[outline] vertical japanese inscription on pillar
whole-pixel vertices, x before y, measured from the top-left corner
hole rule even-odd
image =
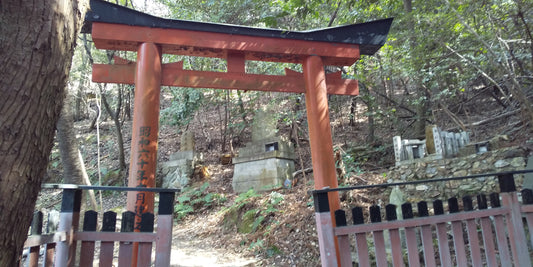
[[[137,163],[138,169],[136,175],[135,174],[137,187],[144,188],[151,187],[149,179],[147,175],[147,170],[151,167],[150,164],[154,164],[151,159],[151,156],[157,152],[152,150],[154,150],[155,146],[151,145],[150,139],[151,131],[151,126],[140,126],[139,129],[139,137],[137,159]],[[137,192],[136,196],[135,209],[135,214],[136,218],[135,229],[140,231],[140,220],[142,215],[147,209],[147,192]]]

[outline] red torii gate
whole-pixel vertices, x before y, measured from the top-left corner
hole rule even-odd
[[[372,55],[385,43],[392,19],[388,19],[307,32],[292,32],[219,24],[163,19],[100,0],[91,0],[91,9],[87,14],[83,32],[92,31],[92,38],[97,49],[137,51],[137,64],[116,58],[113,65],[93,64],[93,82],[135,84],[135,92],[130,169],[128,187],[155,187],[157,155],[160,85],[170,86],[305,93],[315,185],[315,189],[338,188],[336,175],[327,98],[327,94],[358,95],[358,85],[356,80],[342,79],[341,72],[325,75],[324,66],[350,66],[358,60],[361,54]],[[183,70],[183,62],[161,64],[162,53],[181,55],[222,58],[227,60],[227,72],[218,72]],[[245,60],[298,63],[303,64],[303,73],[287,70],[285,75],[262,75],[245,73]],[[154,200],[153,194],[143,193],[128,193],[127,209],[139,215],[144,212],[153,212]],[[329,194],[330,211],[334,211],[340,207],[338,193]],[[321,255],[335,256],[335,253],[321,251]]]

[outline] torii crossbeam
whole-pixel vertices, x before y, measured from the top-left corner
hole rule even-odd
[[[83,32],[92,32],[92,38],[97,49],[137,51],[137,63],[116,59],[113,65],[93,64],[93,82],[135,84],[135,94],[129,183],[129,187],[154,187],[157,159],[157,145],[160,89],[161,85],[188,87],[305,93],[315,185],[316,189],[338,187],[336,175],[327,98],[327,94],[358,95],[358,85],[356,80],[342,79],[340,72],[326,75],[323,66],[350,66],[358,60],[361,54],[372,55],[385,43],[392,19],[387,19],[314,31],[298,32],[179,20],[172,20],[156,17],[100,0],[91,0],[91,10],[87,14]],[[161,59],[163,53],[170,54],[221,58],[227,60],[227,72],[216,72],[184,70],[182,62],[162,64]],[[245,60],[299,63],[303,64],[303,73],[287,70],[285,75],[262,75],[245,73]],[[142,193],[132,193],[128,195],[127,208],[139,216],[144,212],[153,212],[153,196]],[[340,207],[338,193],[330,193],[329,198],[332,212]],[[322,257],[335,257],[335,253],[321,251]]]

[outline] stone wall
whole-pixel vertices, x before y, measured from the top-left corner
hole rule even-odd
[[[525,168],[527,160],[527,150],[517,147],[508,147],[479,154],[473,154],[456,158],[448,158],[436,160],[426,159],[420,159],[413,163],[397,166],[391,169],[387,174],[387,178],[389,183],[441,178],[456,177],[487,173],[492,173],[515,170],[521,170]],[[405,201],[414,202],[425,200],[428,201],[437,197],[441,199],[452,197],[461,197],[467,195],[476,195],[480,193],[490,193],[499,191],[497,180],[495,177],[483,177],[470,179],[412,185],[405,185],[400,188],[405,197]],[[518,186],[522,185],[523,175],[516,180]]]

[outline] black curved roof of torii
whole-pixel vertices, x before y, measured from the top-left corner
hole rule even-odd
[[[90,8],[86,15],[84,25],[82,29],[82,33],[90,33],[92,22],[98,22],[138,26],[210,32],[263,37],[326,42],[336,43],[359,44],[360,54],[368,55],[372,55],[380,49],[386,41],[393,19],[391,18],[362,23],[308,31],[291,31],[224,24],[167,19],[154,16],[125,7],[101,0],[90,0]]]

